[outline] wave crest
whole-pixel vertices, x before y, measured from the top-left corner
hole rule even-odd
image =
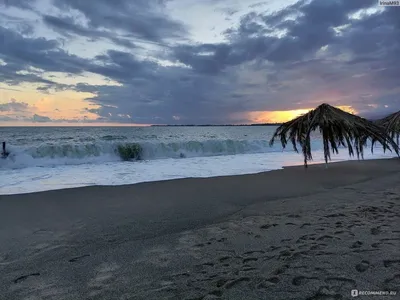
[[[267,140],[216,140],[194,141],[168,142],[148,142],[132,143],[117,141],[113,140],[107,141],[102,140],[96,142],[76,143],[44,144],[37,147],[19,147],[10,145],[8,150],[11,154],[8,159],[0,160],[0,167],[22,167],[67,164],[77,164],[127,160],[136,160],[141,159],[146,160],[176,158],[205,157],[211,156],[262,153],[282,151],[282,147],[278,146],[270,147]],[[286,149],[290,151],[293,149]]]

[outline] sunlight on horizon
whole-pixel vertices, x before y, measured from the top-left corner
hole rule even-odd
[[[57,120],[46,122],[35,122],[28,120],[0,121],[0,127],[29,126],[43,127],[56,126],[64,126],[68,127],[75,126],[83,127],[98,126],[108,126],[112,127],[117,126],[125,127],[130,126],[150,126],[154,124],[121,123],[101,122],[96,122],[96,114],[90,114],[92,117],[85,120],[80,120],[80,119],[64,121],[61,118]],[[307,113],[314,108],[308,108],[304,109],[300,109],[281,111],[254,111],[241,113],[231,116],[234,120],[227,123],[236,124],[242,124],[242,122],[235,120],[241,120],[244,118],[250,121],[249,124],[276,123],[284,123]],[[358,113],[350,106],[334,106],[340,109],[353,114]],[[42,100],[45,107],[51,104],[46,101]],[[36,105],[35,109],[40,108],[40,105]],[[43,112],[45,111],[40,109],[37,111]],[[64,114],[67,110],[63,110]]]
[[[0,127],[144,127],[153,125],[151,124],[136,124],[132,123],[128,124],[124,123],[117,123],[95,122],[57,122],[22,122],[7,121],[3,122],[0,122]]]
[[[300,116],[309,112],[315,108],[309,108],[305,109],[301,109],[282,111],[255,111],[247,113],[248,119],[255,123],[281,123],[289,121]],[[333,106],[349,113],[356,114],[356,111],[350,106]]]

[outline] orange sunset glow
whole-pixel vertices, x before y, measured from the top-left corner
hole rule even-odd
[[[255,111],[247,113],[247,117],[255,123],[281,123],[286,122],[308,112],[314,108],[308,108],[306,109],[301,109],[282,111]],[[353,114],[358,113],[350,106],[336,106],[336,107],[345,111]]]

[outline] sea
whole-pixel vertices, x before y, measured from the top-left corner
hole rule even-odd
[[[0,142],[5,140],[9,156],[5,159],[0,159],[0,195],[25,193],[95,185],[119,185],[192,177],[207,177],[256,173],[280,169],[286,166],[303,165],[302,153],[296,153],[291,146],[283,149],[279,142],[270,147],[269,142],[276,128],[274,126],[157,126],[155,127],[0,127]],[[313,163],[324,163],[321,137],[316,133],[312,140]],[[139,145],[141,152],[139,160],[124,160],[123,149],[128,149],[133,145]],[[383,153],[381,148],[375,146],[373,155],[368,148],[365,152],[365,159],[394,157],[393,152]],[[350,158],[346,149],[340,149],[338,155],[332,155],[332,162],[358,158]]]

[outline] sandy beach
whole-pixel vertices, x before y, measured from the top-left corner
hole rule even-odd
[[[311,165],[307,171],[301,166],[257,174],[197,179],[183,179],[122,186],[97,186],[27,194],[0,196],[0,299],[194,299],[350,299],[352,289],[371,291],[397,291],[397,295],[386,299],[399,299],[400,290],[400,160],[396,159],[341,162],[330,164],[327,170],[324,165]]]

